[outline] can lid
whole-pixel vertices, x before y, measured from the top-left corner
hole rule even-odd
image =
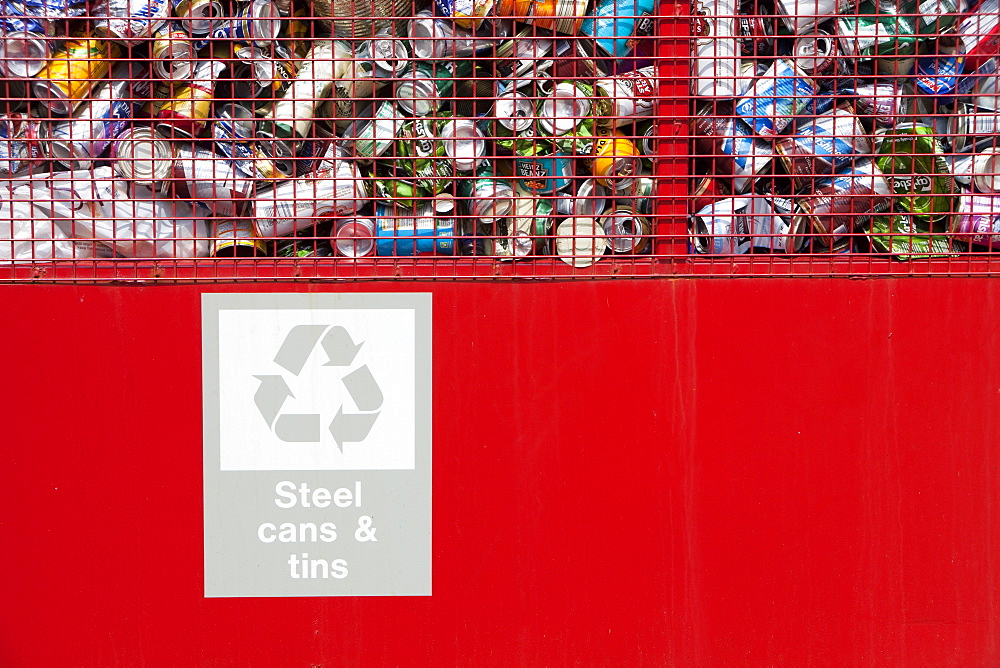
[[[589,95],[575,84],[568,82],[561,82],[555,86],[550,97],[545,98],[542,102],[539,117],[539,123],[548,132],[554,135],[563,135],[577,127],[582,121],[591,115],[592,107],[592,102]]]
[[[486,149],[485,139],[471,119],[453,119],[446,122],[438,132],[439,139],[443,142],[447,155],[454,161],[456,171],[463,172],[473,171],[483,160]]]
[[[516,90],[512,90],[502,94],[496,98],[494,105],[494,112],[499,123],[506,128],[514,132],[520,132],[530,128],[534,118],[534,107],[530,99]]]
[[[254,42],[269,42],[275,40],[280,32],[281,24],[280,12],[272,0],[253,0],[250,8],[251,22],[251,34]]]
[[[397,85],[395,90],[396,102],[399,107],[408,113],[417,116],[425,116],[431,114],[440,107],[437,88],[432,81],[422,78],[403,78]]]
[[[374,220],[366,218],[349,219],[339,224],[335,234],[334,245],[337,252],[346,257],[363,257],[371,254],[374,249],[375,225]]]
[[[3,39],[0,43],[0,59],[8,75],[13,77],[28,78],[32,77],[42,70],[49,55],[49,46],[43,35],[27,31],[11,31],[4,33]]]
[[[582,217],[571,217],[560,223],[556,230],[555,251],[561,260],[575,267],[587,267],[598,261],[607,248],[607,240],[594,218]]]
[[[33,96],[49,109],[53,113],[63,115],[67,115],[71,113],[75,107],[78,101],[69,99],[64,91],[53,81],[45,79],[38,79],[33,82],[32,87]]]
[[[403,42],[398,39],[372,39],[370,49],[375,65],[380,69],[397,75],[407,66],[409,55]]]

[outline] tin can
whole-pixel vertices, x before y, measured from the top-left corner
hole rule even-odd
[[[650,247],[651,227],[648,219],[632,209],[618,205],[613,211],[601,217],[600,222],[603,231],[613,252],[619,254],[641,254]]]
[[[897,209],[930,221],[937,221],[949,216],[955,211],[956,187],[944,157],[944,152],[932,128],[918,124],[903,124],[890,131],[880,132],[877,139],[877,151],[876,164],[888,180],[896,195],[895,202]]]
[[[335,223],[335,231],[333,241],[334,248],[338,255],[353,258],[365,257],[374,253],[375,249],[376,225],[374,220],[370,218],[342,218]]]
[[[579,268],[588,267],[599,261],[608,248],[608,243],[603,230],[593,217],[570,217],[557,226],[555,232],[555,253],[560,260],[572,266]]]
[[[813,34],[797,36],[793,44],[792,51],[795,64],[807,75],[819,78],[835,75],[837,59],[837,43],[833,36],[825,31],[817,29]]]
[[[655,182],[649,174],[644,174],[633,180],[629,188],[617,191],[615,195],[615,206],[625,206],[633,210],[638,214],[649,218],[654,214],[655,189]]]
[[[736,10],[735,0],[699,0],[694,8],[696,15],[692,29],[695,40],[694,73],[691,93],[698,97],[731,98],[737,96],[737,77],[740,67],[739,57],[736,51],[736,26],[735,22]]]
[[[498,16],[512,17],[523,23],[531,24],[539,28],[573,36],[577,35],[580,31],[589,2],[585,0],[495,0],[494,12]]]
[[[522,190],[518,190],[506,235],[507,239],[496,239],[494,244],[498,247],[502,246],[509,249],[512,257],[525,257],[543,252],[554,222],[552,205],[550,201],[533,195]]]
[[[796,208],[786,240],[786,249],[790,252],[798,252],[808,236],[812,236],[820,247],[829,247],[847,237],[855,230],[863,228],[874,215],[888,211],[892,204],[892,189],[874,162],[868,159],[856,162],[852,168],[830,178],[817,181],[811,194],[797,199]]]
[[[997,144],[1000,131],[1000,112],[977,112],[974,108],[965,106],[956,106],[954,113],[949,116],[946,131],[953,151],[957,153],[964,153],[984,150]]]
[[[295,77],[280,100],[276,101],[269,115],[273,122],[275,137],[295,142],[308,136],[318,107],[331,94],[335,80],[344,76],[350,67],[352,53],[343,43],[326,40],[315,40],[306,59],[299,64]],[[294,145],[290,149],[294,154]]]
[[[160,107],[156,115],[158,130],[165,135],[192,137],[200,133],[206,125],[211,112],[216,81],[227,66],[225,62],[220,60],[201,60],[196,62],[191,80],[187,83],[175,89],[173,97]]]
[[[468,29],[441,17],[435,17],[431,10],[425,9],[417,13],[407,24],[407,31],[414,58],[421,60],[428,60],[466,58],[493,47],[494,40],[489,37],[482,37]]]
[[[807,32],[818,24],[838,15],[849,13],[854,9],[857,0],[776,0],[775,9],[790,32],[794,34],[803,34]]]
[[[411,62],[396,84],[394,91],[397,106],[408,114],[414,116],[428,116],[440,109],[445,99],[449,97],[454,85],[457,69],[450,64],[442,62],[433,65],[428,62]]]
[[[160,79],[181,80],[186,80],[191,76],[196,58],[195,50],[186,32],[179,30],[167,22],[156,31],[150,51],[150,59],[153,64],[153,70]]]
[[[10,77],[28,78],[36,76],[45,66],[51,51],[50,41],[44,32],[35,32],[28,30],[9,30],[3,33],[3,38],[0,42],[0,68]],[[43,29],[38,25],[39,30]]]
[[[800,189],[811,183],[815,176],[835,173],[849,165],[860,156],[870,154],[872,146],[858,117],[846,109],[838,108],[813,120],[797,123],[793,135],[781,136],[774,142],[775,149],[796,187]]]
[[[333,216],[352,216],[368,202],[370,198],[362,173],[352,161],[341,160],[333,169],[316,172],[309,177],[277,184],[270,190],[258,193],[253,203],[254,218],[258,236],[268,238],[289,235],[313,225],[317,219]]]
[[[933,96],[946,96],[952,94],[958,85],[959,77],[964,67],[965,57],[964,47],[957,35],[942,35],[936,41],[936,53],[922,56],[917,62],[915,82],[919,92]]]
[[[455,251],[456,224],[454,199],[448,197],[437,197],[420,203],[412,209],[379,202],[376,206],[376,254],[382,256],[406,256],[430,254],[439,255],[452,255]]]
[[[658,100],[658,91],[655,65],[607,79],[601,79],[596,82],[596,89],[613,102],[614,125],[619,126],[628,125],[635,122],[637,118],[652,115]]]
[[[1000,150],[994,147],[975,155],[973,162],[973,183],[977,192],[991,194],[1000,192]]]
[[[962,18],[958,25],[957,30],[967,55],[965,71],[975,71],[1000,52],[1000,4],[997,0],[984,0],[977,4],[974,10]]]
[[[37,165],[44,161],[44,156],[39,138],[41,126],[41,122],[19,113],[14,113],[0,118],[0,176],[9,176],[16,175]]]
[[[253,43],[259,46],[271,46],[277,38],[281,30],[281,23],[280,12],[272,0],[252,0],[248,2],[239,3],[234,16],[218,23],[210,33],[213,39],[230,39],[244,42]]]
[[[258,257],[266,255],[266,247],[264,241],[255,236],[253,222],[244,218],[225,218],[213,222],[213,238],[211,256],[216,257]]]
[[[456,25],[468,29],[477,29],[493,12],[495,4],[494,0],[435,0],[435,6],[441,16],[451,17]]]
[[[120,62],[113,67],[111,80],[100,82],[92,96],[80,105],[71,119],[50,123],[45,132],[45,149],[49,157],[72,169],[86,169],[107,150],[113,140],[130,122],[139,102],[149,96],[150,88],[145,67],[134,73],[136,78],[129,81],[130,67],[129,63]]]
[[[32,86],[33,96],[55,114],[70,115],[84,99],[88,97],[95,86],[108,75],[113,60],[122,57],[122,51],[118,45],[92,38],[75,38],[64,41],[37,75]]]
[[[639,40],[652,34],[656,4],[653,0],[597,0],[593,8],[574,34],[578,34],[593,38],[600,54],[607,58],[617,60],[626,58],[633,54]],[[731,17],[735,14],[735,6],[728,0],[717,0],[728,4],[729,12],[720,11],[712,16],[718,17]],[[735,25],[731,18],[729,31],[714,33],[721,38],[735,38]],[[720,42],[729,43],[735,58],[735,39],[721,39]],[[724,55],[720,53],[714,57],[724,59]]]
[[[467,173],[472,172],[485,161],[486,144],[485,137],[479,132],[474,121],[470,119],[451,119],[443,122],[438,131],[438,139],[444,147],[446,155],[452,161],[454,173]]]
[[[773,158],[774,150],[771,144],[754,136],[752,131],[741,119],[724,116],[711,116],[707,113],[710,109],[697,114],[693,127],[697,154],[713,157],[717,173],[734,177],[734,189],[736,193],[745,192],[752,182],[754,177],[770,166]]]
[[[859,116],[873,118],[875,124],[881,127],[893,127],[899,123],[912,122],[912,115],[909,101],[910,97],[902,95],[902,91],[899,85],[890,83],[861,84],[849,92],[855,94],[855,111]]]
[[[985,247],[993,250],[1000,249],[1000,197],[989,195],[967,195],[960,197],[958,213],[951,228],[955,240],[966,242],[975,246]]]
[[[289,60],[273,58],[266,54],[264,50],[254,45],[242,45],[236,47],[233,53],[237,60],[230,62],[231,95],[220,94],[220,97],[230,97],[240,100],[255,100],[254,104],[255,108],[262,108],[274,100],[280,100],[296,76],[296,64]]]
[[[169,0],[97,0],[92,7],[93,27],[95,36],[130,45],[137,45],[153,35],[169,19],[171,7]]]
[[[552,153],[531,154],[517,157],[515,163],[515,169],[519,185],[526,190],[538,193],[551,193],[568,189],[572,183],[574,172],[573,157],[559,150]]]
[[[874,60],[878,73],[894,76],[905,76],[912,72],[914,66],[918,40],[915,24],[913,17],[905,15],[880,15],[870,13],[856,16],[842,16],[838,21],[839,47],[840,52],[849,58],[859,60]]]
[[[700,211],[714,202],[731,195],[731,191],[726,182],[719,178],[711,176],[707,176],[696,179],[693,187],[690,208],[691,213]]]
[[[456,193],[465,203],[465,210],[480,224],[490,224],[509,215],[513,208],[514,188],[508,180],[500,178],[496,175],[495,167],[490,162],[484,162],[477,170],[475,176],[467,176],[459,178],[456,185]]]
[[[640,172],[641,166],[639,158],[639,152],[633,142],[619,133],[611,136],[602,136],[597,138],[591,167],[594,175],[600,184],[620,190],[630,187],[635,176]]]
[[[393,100],[385,100],[351,124],[344,130],[343,135],[346,144],[353,155],[364,163],[370,162],[377,157],[385,154],[394,144],[398,129],[402,122],[399,112]]]
[[[789,59],[779,59],[772,64],[763,77],[756,81],[749,94],[740,99],[735,106],[734,112],[743,118],[757,134],[763,137],[771,137],[782,132],[806,106],[810,98],[817,94],[816,83]]]
[[[165,185],[166,180],[172,175],[173,165],[172,151],[169,142],[155,134],[148,126],[134,126],[123,129],[116,137],[111,146],[110,156],[116,175],[144,186],[158,189]]]
[[[603,214],[608,205],[608,192],[595,178],[578,181],[574,191],[570,193],[561,194],[554,199],[556,213],[562,216],[573,216],[591,218],[598,218]]]
[[[179,24],[192,36],[206,36],[211,33],[217,21],[221,20],[224,13],[221,3],[216,0],[172,0],[172,5]]]
[[[500,91],[496,98],[494,106],[494,114],[497,119],[497,123],[512,133],[518,133],[528,129],[535,122],[535,105],[530,98],[514,87],[509,87]]]
[[[738,17],[739,27],[739,37],[740,55],[745,58],[770,57],[774,55],[775,49],[775,28],[771,17],[759,15],[752,15],[756,11],[751,7],[748,15],[741,10],[742,15]]]
[[[537,110],[537,122],[540,128],[548,135],[559,136],[570,133],[592,116],[593,104],[592,91],[580,83],[572,82],[561,82],[556,84],[551,95],[542,99],[539,103]]]
[[[719,255],[749,254],[755,248],[785,251],[789,226],[787,220],[775,211],[770,202],[756,197],[727,198],[715,201],[701,209],[692,217],[690,234],[692,247],[697,253]]]

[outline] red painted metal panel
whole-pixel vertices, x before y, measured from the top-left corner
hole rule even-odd
[[[439,283],[392,286],[434,292],[434,594],[421,598],[203,599],[199,294],[204,290],[246,290],[247,285],[6,287],[4,484],[0,489],[0,568],[6,574],[0,618],[0,662],[6,666],[43,665],[589,664],[608,665],[996,665],[1000,660],[997,521],[1000,372],[996,318],[1000,288],[985,279],[775,280],[650,280],[482,285]],[[253,290],[386,290],[385,285],[253,285]]]

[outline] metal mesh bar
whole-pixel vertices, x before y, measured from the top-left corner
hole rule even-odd
[[[993,273],[1000,218],[994,147],[997,127],[997,1],[969,7],[960,0],[773,0],[708,0],[691,5],[650,0],[425,0],[339,0],[332,3],[279,0],[3,0],[0,69],[7,94],[0,126],[0,281],[598,278],[670,275],[888,275]]]

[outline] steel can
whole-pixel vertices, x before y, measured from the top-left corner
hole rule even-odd
[[[117,135],[111,146],[110,157],[115,171],[120,177],[151,188],[159,188],[166,185],[166,181],[173,173],[173,155],[169,142],[155,134],[148,126],[134,126],[125,129]]]
[[[193,70],[196,53],[187,33],[177,29],[168,23],[166,23],[156,31],[150,52],[150,59],[153,64],[153,70],[161,79],[184,80],[189,78]]]
[[[372,218],[343,218],[336,221],[333,245],[338,255],[346,257],[357,258],[371,255],[375,250],[376,224]]]
[[[975,155],[973,163],[973,183],[977,191],[981,193],[1000,193],[1000,150],[994,147]]]
[[[952,151],[959,153],[979,151],[992,147],[998,142],[1000,131],[1000,112],[978,112],[970,107],[957,105],[953,114],[948,117],[946,132],[950,142]]]
[[[569,217],[556,227],[555,234],[555,253],[560,260],[572,266],[580,268],[590,266],[600,260],[608,248],[608,243],[603,230],[593,217]]]
[[[640,172],[641,166],[639,158],[639,152],[632,141],[620,134],[609,136],[602,136],[597,138],[592,163],[592,171],[600,184],[612,187],[616,190],[622,190],[630,187],[635,176]]]
[[[621,126],[635,122],[637,117],[649,116],[653,113],[658,97],[656,70],[655,65],[607,79],[601,79],[596,82],[596,89],[613,102],[614,125]]]
[[[956,240],[966,242],[970,244],[995,250],[1000,248],[1000,197],[989,195],[966,195],[960,198],[958,213],[954,220],[951,230]]]
[[[895,203],[897,208],[910,214],[932,221],[940,220],[954,213],[956,187],[944,157],[944,151],[932,128],[918,124],[903,124],[890,131],[880,132],[878,136],[876,164],[888,180],[896,194]]]
[[[84,99],[88,97],[95,86],[108,75],[113,59],[121,58],[122,53],[121,48],[115,44],[92,38],[77,38],[64,41],[37,75],[32,86],[33,96],[55,114],[70,115]]]
[[[100,83],[95,89],[93,96],[84,102],[74,113],[73,118],[49,124],[46,131],[45,148],[50,157],[72,169],[82,169],[90,167],[93,160],[101,156],[119,132],[129,124],[139,102],[149,95],[150,87],[147,78],[148,72],[145,68],[135,73],[136,79],[128,81],[130,67],[128,63],[117,63],[112,71],[112,79]]]
[[[317,108],[332,93],[335,80],[343,77],[350,67],[352,53],[343,43],[326,40],[315,40],[306,59],[300,63],[293,80],[280,100],[276,101],[268,117],[273,121],[275,137],[293,142],[309,136]],[[289,146],[290,151],[294,154],[294,146]]]
[[[579,34],[594,38],[596,46],[600,53],[610,59],[625,59],[632,54],[639,40],[652,34],[654,24],[653,15],[657,6],[653,0],[597,0],[593,8],[574,34]],[[728,14],[719,13],[715,15],[732,17],[735,12],[732,3],[728,4],[731,9]],[[735,55],[735,45],[733,39],[724,39],[720,42],[729,42]],[[729,36],[735,36],[735,29],[728,31]],[[723,33],[718,37],[727,37]],[[727,3],[731,0],[720,0]],[[719,53],[716,57],[723,57]]]
[[[213,257],[257,257],[266,255],[266,247],[263,240],[255,236],[255,230],[252,222],[244,218],[226,218],[218,220],[213,223],[213,237],[211,253]]]
[[[845,109],[838,108],[817,118],[796,124],[793,135],[781,136],[773,144],[782,162],[798,188],[803,188],[817,175],[833,174],[853,162],[859,156],[872,153],[872,146],[858,117]]]
[[[200,133],[205,126],[210,115],[214,96],[214,88],[219,76],[226,68],[226,62],[219,60],[202,60],[196,62],[191,80],[175,90],[172,98],[162,105],[156,115],[157,127],[162,134],[186,137],[192,137]]]
[[[250,0],[252,1],[239,4],[234,16],[215,26],[211,33],[213,39],[230,39],[253,43],[259,46],[271,46],[277,38],[281,31],[281,23],[280,12],[272,0]]]
[[[365,114],[346,128],[342,136],[355,156],[363,162],[370,162],[375,158],[384,154],[394,145],[397,132],[402,120],[394,102],[390,100],[385,100],[376,108],[371,109],[371,115]]]
[[[270,190],[258,193],[253,203],[253,212],[258,236],[266,238],[288,235],[311,226],[317,219],[333,216],[352,216],[369,201],[370,197],[361,172],[353,162],[341,159],[332,169],[316,172],[309,177],[277,184]]]
[[[792,219],[785,246],[789,252],[797,252],[809,236],[815,237],[818,245],[829,247],[866,225],[872,216],[889,210],[892,203],[892,189],[874,162],[867,159],[855,163],[852,168],[830,178],[817,181],[811,194],[797,199],[796,212]]]
[[[589,4],[588,0],[496,0],[494,11],[497,16],[513,17],[524,23],[530,24],[543,29],[574,36],[580,32],[586,10]]]
[[[41,144],[39,137],[41,122],[19,113],[15,113],[4,117],[0,117],[0,176],[8,176],[15,175],[40,163],[44,160]]]
[[[0,42],[0,68],[10,77],[30,78],[36,76],[45,66],[51,51],[49,39],[43,28],[39,25],[37,31],[25,30],[9,30],[3,33],[3,38]]]
[[[735,0],[699,0],[694,7],[695,17],[692,29],[695,38],[694,77],[691,84],[692,94],[698,97],[731,98],[737,96],[737,76],[740,64],[736,48]]]
[[[756,81],[749,94],[740,99],[735,106],[735,113],[743,118],[758,135],[765,137],[771,137],[783,131],[806,106],[810,98],[816,96],[817,90],[816,83],[789,59],[779,59],[772,64],[763,77]]]
[[[538,193],[550,193],[567,189],[572,184],[574,172],[573,157],[559,150],[551,153],[532,154],[516,157],[515,168],[519,185],[526,190]],[[536,145],[532,148],[541,148]]]
[[[837,43],[833,36],[825,31],[817,29],[814,34],[798,36],[794,42],[792,50],[795,64],[807,75],[820,78],[827,77],[835,74],[837,59]]]
[[[513,207],[514,188],[508,180],[497,177],[494,166],[488,162],[484,162],[477,170],[475,176],[467,176],[457,179],[456,191],[458,195],[466,203],[465,210],[481,224],[490,224],[511,214]]]
[[[428,254],[441,255],[452,255],[455,251],[456,224],[454,199],[448,197],[437,197],[430,200],[420,202],[413,210],[390,204],[380,203],[376,204],[376,253],[381,256],[407,256]]]
[[[574,192],[562,194],[554,199],[556,213],[565,216],[572,216],[592,218],[597,218],[604,213],[608,203],[608,194],[605,188],[594,178],[578,181]]]
[[[96,36],[131,45],[138,44],[153,35],[169,18],[171,6],[169,0],[97,0],[92,7],[93,27]]]
[[[640,254],[646,251],[650,245],[651,231],[650,221],[645,217],[639,214],[633,209],[619,205],[599,220],[612,252],[620,254]]]
[[[474,121],[470,119],[451,119],[443,122],[438,131],[438,139],[444,147],[446,154],[453,164],[453,173],[467,173],[473,171],[485,161],[486,144],[485,137],[479,132]]]
[[[194,36],[205,36],[211,33],[217,20],[221,20],[224,12],[222,5],[216,0],[172,0],[174,14],[179,20],[180,25],[190,34]]]
[[[832,17],[850,12],[855,6],[857,0],[776,0],[775,8],[788,30],[794,34],[804,34],[810,29]]]

